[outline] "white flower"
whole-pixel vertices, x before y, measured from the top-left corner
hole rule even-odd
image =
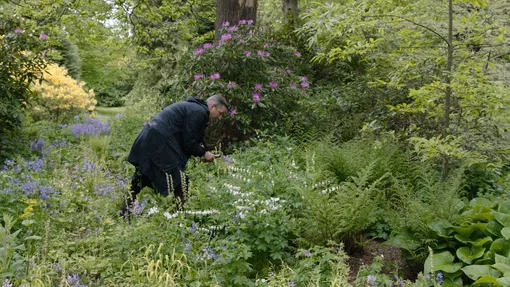
[[[147,216],[151,216],[150,215],[158,213],[159,211],[157,207],[158,206],[153,206],[155,207],[150,208],[147,214]]]
[[[177,213],[171,214],[168,213],[170,212],[165,212],[163,215],[169,220],[177,216]]]

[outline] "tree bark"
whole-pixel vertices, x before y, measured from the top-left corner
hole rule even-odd
[[[448,45],[447,68],[446,81],[447,85],[445,93],[444,106],[444,111],[443,128],[442,135],[444,139],[450,134],[449,126],[450,124],[450,113],[452,96],[451,81],[451,76],[453,69],[453,53],[454,49],[453,42],[453,1],[449,0],[449,13],[448,36]],[[449,174],[450,165],[449,162],[449,157],[445,157],[443,160],[442,175],[442,180],[445,181]]]
[[[299,14],[298,5],[298,1],[296,0],[282,0],[282,10],[284,17],[285,21],[287,21],[288,20],[290,15],[287,14],[292,13],[292,15],[293,19],[297,18],[298,14]]]
[[[215,35],[215,41],[218,42],[220,36],[219,33],[222,27],[223,23],[229,22],[231,26],[238,24],[240,20],[252,20],[256,23],[257,5],[257,0],[216,0],[216,12]]]

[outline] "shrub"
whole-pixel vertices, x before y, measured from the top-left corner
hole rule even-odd
[[[34,86],[34,91],[38,92],[40,96],[38,105],[35,106],[32,111],[35,119],[39,119],[48,118],[58,120],[66,120],[77,113],[86,110],[90,111],[94,110],[96,102],[93,90],[84,91],[85,82],[79,82],[68,76],[67,70],[54,64],[50,64],[43,76],[45,82],[37,83]]]
[[[225,96],[231,104],[230,116],[227,121],[217,126],[217,137],[230,138],[246,138],[253,135],[257,129],[280,133],[289,130],[290,123],[300,109],[299,104],[300,99],[307,93],[310,86],[310,80],[303,73],[303,62],[300,53],[293,47],[282,45],[275,39],[268,38],[257,26],[249,25],[247,21],[241,21],[239,25],[231,26],[225,24],[221,32],[221,40],[216,44],[206,43],[196,48],[193,53],[182,66],[179,73],[180,80],[175,86],[183,85],[185,89],[184,94],[206,98],[215,94],[220,94]]]

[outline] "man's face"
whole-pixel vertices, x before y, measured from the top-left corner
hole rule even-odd
[[[209,115],[209,120],[221,120],[222,116],[226,113],[227,113],[227,108],[221,105],[212,105],[210,109],[209,110],[210,114]]]

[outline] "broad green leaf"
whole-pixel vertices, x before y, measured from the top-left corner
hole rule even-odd
[[[469,203],[470,208],[471,207],[482,206],[487,207],[490,209],[492,209],[496,204],[493,202],[485,198],[480,197],[472,199]]]
[[[493,235],[497,236],[498,237],[502,237],[501,231],[504,226],[500,224],[497,220],[490,220],[486,227],[486,231],[487,231]]]
[[[497,209],[498,212],[506,214],[510,214],[510,200],[505,200],[507,201],[500,202]]]
[[[444,219],[439,219],[428,224],[429,228],[436,232],[439,236],[451,238],[452,237],[447,235],[450,235],[453,231],[453,226],[448,220]]]
[[[501,234],[502,234],[504,238],[508,240],[510,237],[510,227],[505,227],[501,230]]]
[[[492,244],[490,248],[490,250],[494,251],[497,254],[499,254],[506,257],[509,257],[510,253],[510,241],[502,238],[498,238],[500,239],[496,239]]]
[[[495,254],[495,262],[498,263],[502,263],[510,266],[510,258],[504,256],[498,255],[500,254]]]
[[[462,270],[470,279],[475,280],[479,279],[480,277],[487,276],[494,276],[499,277],[501,273],[487,265],[470,265],[462,268]]]
[[[398,235],[390,237],[385,243],[385,244],[396,247],[402,248],[408,250],[414,250],[420,247],[422,245],[418,241],[413,239],[412,236],[409,236],[405,234],[398,234]]]
[[[510,215],[499,212],[493,211],[492,213],[497,221],[503,225],[505,227],[510,227]]]
[[[487,223],[472,223],[472,224],[465,226],[460,227],[455,225],[454,229],[457,233],[456,238],[458,234],[459,235],[461,239],[462,238],[467,241],[471,241],[470,237],[473,232],[477,230],[485,230]]]
[[[496,263],[490,266],[504,274],[510,271],[510,266],[506,264],[502,263]]]
[[[501,284],[503,286],[510,286],[510,277],[506,276],[508,277],[505,277],[497,278],[497,282]]]
[[[453,281],[449,279],[444,279],[443,284],[442,283],[441,287],[463,287],[462,280],[460,277],[458,277],[453,280]]]
[[[445,251],[440,253],[434,254],[428,256],[425,262],[424,266],[425,274],[428,274],[432,272],[439,271],[443,271],[448,273],[452,273],[456,272],[461,269],[464,264],[462,263],[452,263],[455,257],[448,251]]]
[[[472,284],[475,285],[485,283],[491,283],[496,285],[494,286],[501,286],[495,277],[487,275],[481,277]]]
[[[458,249],[457,248],[456,254],[459,259],[468,264],[471,264],[473,260],[477,258],[482,257],[485,251],[485,249],[486,248],[473,246],[474,247],[462,247]]]

